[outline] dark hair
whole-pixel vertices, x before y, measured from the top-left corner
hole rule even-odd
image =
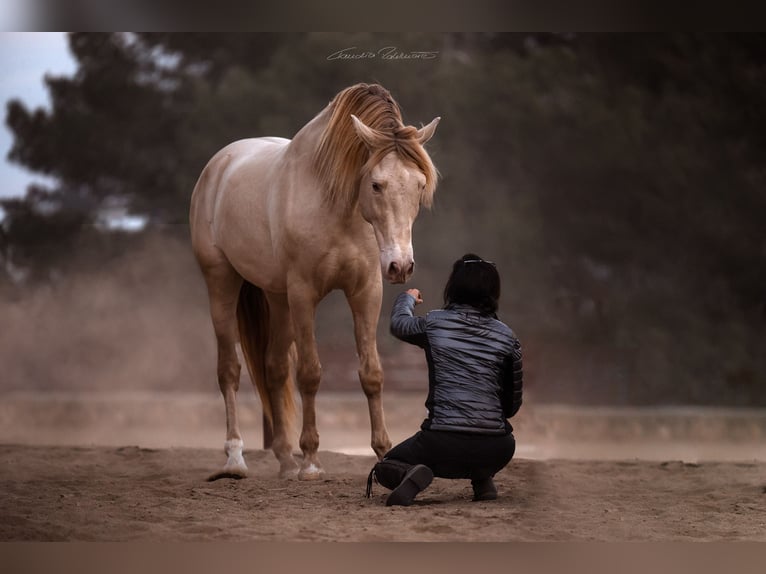
[[[465,255],[454,263],[452,271],[444,290],[444,301],[445,307],[459,304],[468,305],[477,309],[483,314],[492,315],[497,312],[500,293],[500,278],[494,263],[484,260],[477,255],[470,253]]]

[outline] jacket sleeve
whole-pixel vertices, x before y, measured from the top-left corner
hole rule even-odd
[[[512,351],[505,359],[503,379],[503,409],[505,418],[511,418],[517,413],[522,403],[523,371],[521,346],[518,340],[514,338]]]
[[[392,335],[403,341],[423,347],[426,345],[426,318],[414,316],[415,298],[406,292],[400,294],[395,301],[392,309],[390,330]]]

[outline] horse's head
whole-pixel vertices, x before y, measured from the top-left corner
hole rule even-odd
[[[436,118],[429,124],[419,130],[411,126],[403,128],[401,138],[392,138],[365,125],[356,116],[352,116],[355,130],[370,151],[370,159],[362,174],[358,197],[360,211],[363,218],[372,225],[380,252],[380,261],[383,277],[392,283],[404,283],[411,277],[415,266],[412,242],[412,227],[421,206],[430,204],[435,185],[435,170],[422,147],[433,135],[440,118]]]

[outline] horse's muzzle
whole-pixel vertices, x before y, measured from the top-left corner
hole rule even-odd
[[[409,262],[403,264],[393,260],[389,265],[386,271],[386,279],[393,284],[401,284],[406,282],[413,274],[415,265],[414,261],[410,260]]]

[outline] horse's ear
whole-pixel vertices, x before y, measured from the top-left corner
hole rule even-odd
[[[436,128],[441,118],[437,116],[432,122],[418,130],[417,139],[420,144],[423,145],[430,140],[433,136],[436,130]]]
[[[368,147],[372,148],[379,147],[385,139],[384,135],[366,125],[353,114],[351,116],[355,131],[360,138]]]

